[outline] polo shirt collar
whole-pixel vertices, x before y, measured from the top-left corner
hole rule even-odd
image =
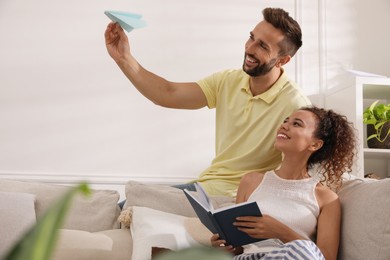
[[[283,88],[288,81],[288,78],[285,72],[282,67],[282,73],[278,79],[267,91],[263,93],[253,97],[253,99],[261,99],[267,103],[271,103],[277,96],[278,94]],[[250,77],[248,77],[248,84],[242,87],[243,90],[252,95],[252,93],[250,89],[249,82]]]

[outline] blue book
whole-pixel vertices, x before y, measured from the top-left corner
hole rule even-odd
[[[198,196],[196,196],[184,188],[184,193],[195,211],[195,212],[200,220],[213,234],[218,233],[220,237],[227,242],[227,244],[236,247],[252,243],[263,240],[263,239],[254,238],[241,231],[235,226],[233,224],[238,216],[262,216],[261,212],[256,201],[246,202],[232,205],[214,210],[207,195],[199,184],[197,188]]]
[[[141,28],[146,26],[146,22],[142,20],[141,21],[142,15],[134,13],[125,12],[119,11],[106,11],[104,12],[113,22],[117,22],[122,28],[128,32],[132,31],[134,29]]]

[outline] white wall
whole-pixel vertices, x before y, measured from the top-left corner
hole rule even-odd
[[[356,13],[358,18],[356,22],[357,31],[357,57],[355,67],[362,70],[372,71],[376,73],[390,77],[390,53],[389,49],[390,45],[390,35],[388,27],[390,23],[390,0],[375,0],[373,1],[360,1]]]
[[[170,110],[155,106],[136,91],[109,57],[105,49],[103,34],[109,19],[103,14],[104,10],[119,10],[141,13],[148,24],[146,28],[135,30],[128,34],[133,52],[143,66],[171,80],[178,81],[194,81],[221,69],[241,67],[245,43],[250,31],[261,18],[261,9],[270,5],[285,8],[302,24],[304,46],[286,69],[293,79],[298,81],[306,94],[321,94],[326,86],[341,70],[336,68],[335,75],[327,73],[326,66],[331,67],[347,57],[347,64],[363,65],[361,47],[355,45],[355,33],[341,36],[347,43],[349,54],[343,55],[346,51],[343,46],[333,49],[331,42],[339,43],[340,35],[335,39],[333,33],[338,31],[340,27],[358,31],[357,21],[367,18],[351,14],[351,8],[357,4],[351,0],[336,4],[325,1],[314,1],[206,0],[127,0],[107,1],[85,0],[49,1],[1,0],[0,8],[0,175],[6,177],[61,182],[70,182],[85,178],[96,184],[102,183],[119,184],[128,180],[181,182],[195,177],[208,166],[214,154],[214,112],[206,108],[195,111]],[[332,23],[336,13],[342,23]],[[387,6],[386,0],[376,0]]]
[[[325,81],[326,89],[337,87],[343,87],[348,84],[355,84],[355,78],[345,70],[350,69],[383,75],[390,77],[390,66],[388,66],[390,58],[390,52],[387,50],[390,45],[390,36],[387,27],[390,22],[390,1],[386,0],[358,1],[354,0],[345,0],[341,1],[323,1],[326,13],[325,48],[326,53],[324,54],[325,64]]]

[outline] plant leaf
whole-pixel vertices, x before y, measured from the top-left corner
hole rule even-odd
[[[379,101],[380,100],[377,100],[371,104],[369,108],[369,111],[373,112],[376,105]]]
[[[380,122],[374,125],[374,126],[376,130],[377,130],[383,126],[386,122]]]
[[[367,136],[367,141],[374,138],[377,138],[377,134],[374,134],[370,135],[368,138]]]

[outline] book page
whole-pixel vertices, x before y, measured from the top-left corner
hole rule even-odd
[[[206,192],[203,188],[199,183],[195,183],[195,185],[198,195],[199,202],[206,208],[210,211],[214,211],[214,209],[209,197],[208,196]]]
[[[202,223],[213,233],[220,233],[218,224],[216,224],[211,212],[206,208],[205,208],[203,204],[199,202],[198,196],[196,196],[186,189],[183,189],[184,193],[187,198],[188,199],[196,214]]]

